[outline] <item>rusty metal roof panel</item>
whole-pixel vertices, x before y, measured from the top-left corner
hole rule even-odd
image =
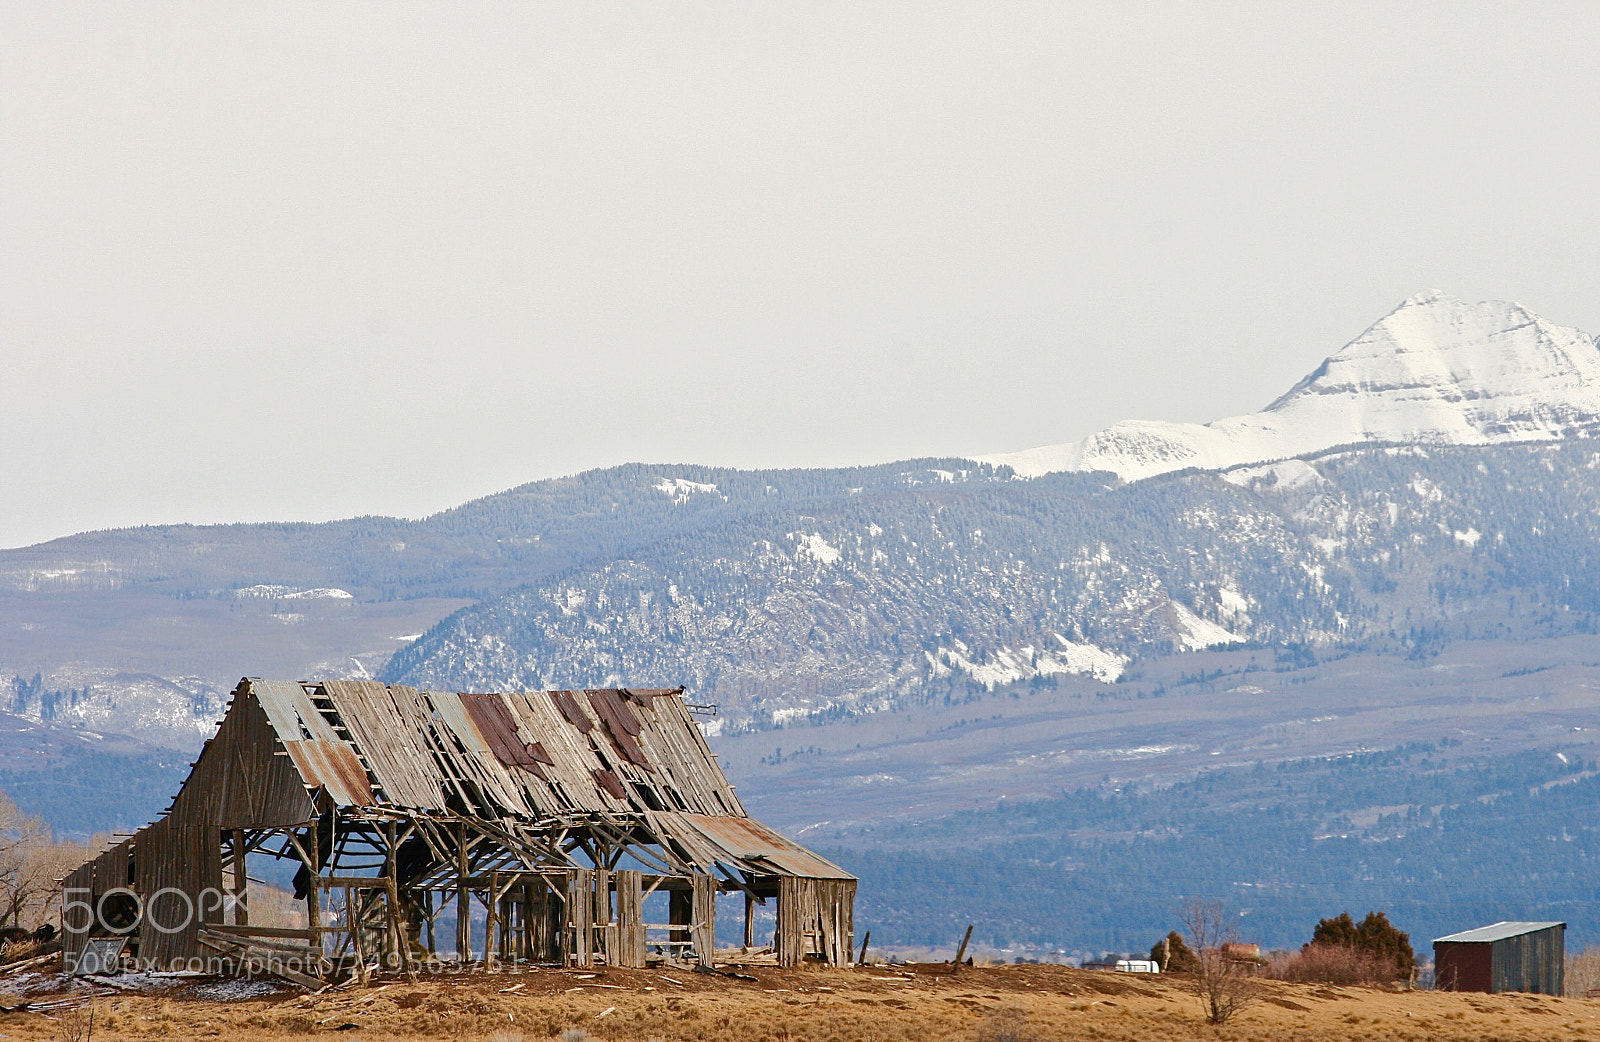
[[[307,786],[324,788],[338,806],[372,806],[376,803],[367,774],[353,750],[343,743],[311,740],[282,742]]]
[[[672,818],[686,824],[727,855],[730,861],[742,862],[757,874],[771,874],[824,879],[852,879],[856,878],[838,866],[775,832],[752,818],[720,815],[680,814],[654,816],[663,819]],[[672,824],[664,820],[661,824],[669,828]]]
[[[339,806],[371,806],[375,801],[368,776],[354,750],[341,738],[317,708],[305,688],[298,682],[249,679],[249,690],[265,713],[279,741],[288,752],[305,784],[310,788],[323,787]]]
[[[524,784],[499,758],[488,738],[479,728],[467,703],[467,699],[483,697],[500,699],[499,695],[471,696],[430,690],[424,694],[437,713],[438,723],[459,742],[465,756],[454,750],[445,751],[457,768],[464,776],[471,779],[493,800],[506,810],[529,817],[537,817],[554,809],[547,798],[542,809],[539,799],[531,797]]]
[[[337,743],[341,740],[332,727],[322,716],[301,684],[297,682],[251,679],[248,688],[262,707],[281,741],[317,740]]]

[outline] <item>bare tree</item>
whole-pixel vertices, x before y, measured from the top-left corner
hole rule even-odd
[[[1228,957],[1223,946],[1237,939],[1229,924],[1223,903],[1190,899],[1180,907],[1180,914],[1198,965],[1195,974],[1196,988],[1207,1022],[1220,1025],[1255,1000],[1257,987],[1253,979],[1254,966],[1246,961]]]
[[[87,858],[89,851],[83,844],[54,842],[49,828],[38,816],[25,813],[4,793],[0,791],[0,926],[31,928],[47,917],[52,906],[60,897],[60,878]]]

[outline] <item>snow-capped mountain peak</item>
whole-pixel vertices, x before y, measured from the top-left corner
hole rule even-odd
[[[1577,329],[1556,325],[1513,302],[1466,303],[1434,289],[1410,297],[1261,412],[1200,424],[1126,420],[1074,443],[977,458],[985,462],[1012,466],[1021,477],[1071,470],[1107,470],[1131,480],[1189,467],[1211,469],[1309,455],[1338,445],[1370,441],[1469,444],[1556,439],[1600,430],[1600,351],[1595,338]]]

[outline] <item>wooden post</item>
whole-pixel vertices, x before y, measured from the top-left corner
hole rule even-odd
[[[384,829],[387,850],[386,857],[386,891],[387,921],[390,946],[396,954],[395,965],[410,975],[414,973],[404,921],[401,915],[397,871],[396,831],[393,823],[386,823]]]
[[[533,894],[535,885],[524,879],[519,895],[521,926],[521,939],[519,956],[522,961],[530,962],[534,960]]]
[[[457,898],[457,940],[456,944],[458,961],[464,963],[470,960],[470,897],[468,887],[468,878],[470,870],[466,828],[462,825],[457,828],[458,839],[457,866],[458,875]]]
[[[602,868],[594,870],[593,898],[594,906],[593,919],[597,941],[596,949],[606,965],[616,965],[616,929],[612,919],[611,882],[611,871]]]
[[[868,947],[870,943],[870,928],[864,936],[859,959],[857,960],[858,964],[865,964],[867,955]]]
[[[753,895],[747,890],[744,896],[744,926],[743,947],[747,950],[754,947],[754,911],[755,903]]]
[[[314,821],[310,828],[310,846],[309,855],[312,861],[307,866],[309,874],[307,899],[307,918],[308,928],[313,932],[313,945],[320,949],[322,940],[320,917],[320,888],[318,882],[320,871],[320,863],[318,825]]]
[[[248,882],[246,862],[246,844],[244,830],[235,828],[231,833],[231,842],[234,884],[233,888],[235,901],[234,908],[234,921],[237,926],[248,926],[247,888]]]
[[[503,943],[503,927],[500,923],[499,908],[499,872],[494,871],[489,874],[489,899],[486,903],[486,919],[484,948],[485,954],[484,958],[485,966],[491,968],[495,966],[498,945]]]
[[[617,940],[616,965],[642,969],[645,965],[645,932],[642,907],[642,873],[637,870],[620,870],[615,873],[616,896]]]
[[[692,898],[692,925],[691,930],[699,965],[708,968],[714,966],[715,948],[715,898],[717,891],[716,879],[709,875],[697,873],[691,877],[693,885]]]
[[[592,893],[592,871],[584,869],[573,869],[568,873],[567,912],[570,916],[573,940],[573,960],[578,967],[589,967],[592,963],[593,940],[592,915],[594,907]]]
[[[423,890],[421,894],[424,912],[424,924],[426,948],[430,955],[436,955],[434,895],[432,890]]]
[[[348,922],[353,948],[357,961],[357,977],[362,987],[370,984],[362,935],[360,911],[353,887],[345,886],[344,891]]]
[[[969,923],[963,939],[958,949],[953,965],[954,970],[960,967],[973,931],[973,925]]]

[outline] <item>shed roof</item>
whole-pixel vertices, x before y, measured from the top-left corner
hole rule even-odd
[[[1433,943],[1450,942],[1491,942],[1558,927],[1565,928],[1565,922],[1545,922],[1503,921],[1489,925],[1435,939]]]

